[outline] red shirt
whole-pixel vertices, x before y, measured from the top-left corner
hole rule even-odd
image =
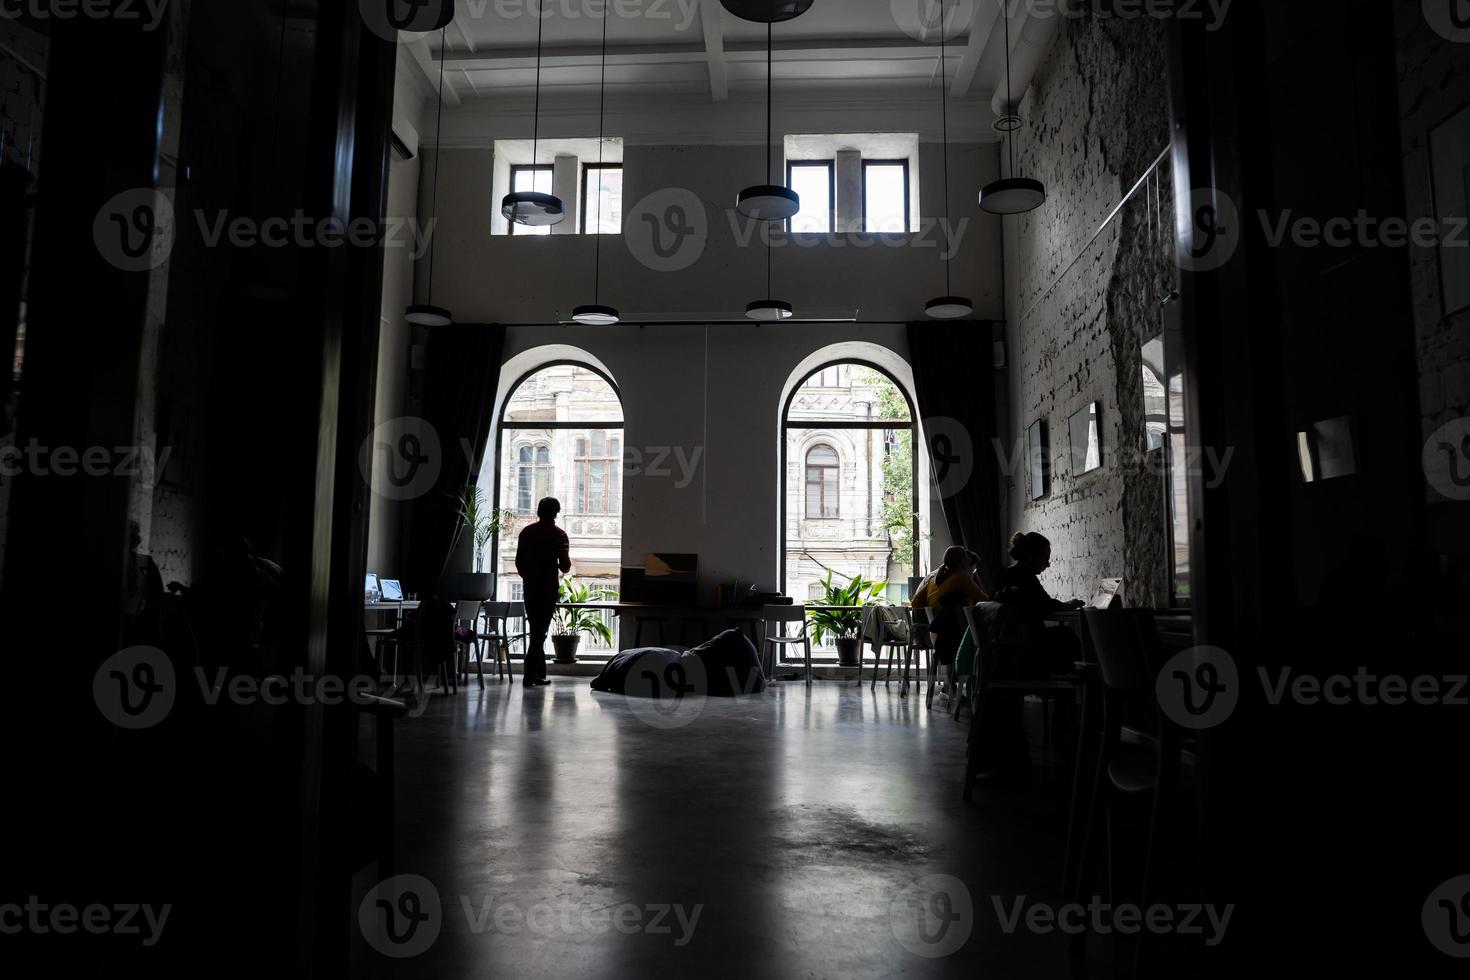
[[[540,520],[523,529],[518,538],[515,566],[528,591],[546,587],[555,588],[561,574],[571,571],[568,535],[552,521]]]

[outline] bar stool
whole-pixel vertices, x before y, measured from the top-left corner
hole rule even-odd
[[[763,607],[762,618],[768,628],[763,642],[762,653],[763,665],[768,652],[770,656],[770,668],[767,672],[768,677],[773,676],[777,665],[776,650],[782,647],[799,645],[803,647],[806,673],[806,682],[809,687],[812,681],[811,666],[811,646],[805,607],[800,605],[768,605]],[[798,622],[801,626],[795,636],[786,636],[786,623]]]
[[[642,644],[642,634],[645,623],[657,625],[660,647],[666,643],[665,628],[667,617],[662,615],[649,615],[637,614],[635,618],[635,633],[634,648],[640,648]]]

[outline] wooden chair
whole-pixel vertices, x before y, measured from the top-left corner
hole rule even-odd
[[[767,627],[762,649],[763,666],[768,653],[770,657],[767,677],[773,677],[778,662],[776,652],[783,647],[799,645],[803,648],[806,674],[806,682],[809,687],[812,681],[811,664],[811,647],[805,606],[800,605],[768,605],[763,607],[762,618]],[[797,633],[793,636],[786,635],[786,624],[793,622],[801,624]]]
[[[934,640],[929,628],[932,610],[925,608],[911,608],[909,612],[909,640],[903,668],[900,696],[906,697],[908,690],[909,665],[911,661],[917,678],[921,684],[926,660],[931,681],[926,706],[932,706],[933,686],[936,664]]]
[[[874,657],[873,673],[870,689],[875,691],[884,651],[888,652],[888,669],[890,678],[894,662],[900,657],[907,657],[912,627],[909,608],[905,606],[872,606],[864,611],[865,623],[862,633],[864,644],[876,639],[879,645]],[[891,622],[881,617],[882,609],[890,609],[896,613],[895,620]],[[861,683],[861,649],[858,682]]]
[[[455,658],[454,671],[456,678],[467,687],[468,681],[471,651],[474,651],[480,689],[484,687],[483,676],[483,649],[478,624],[482,604],[476,600],[460,600],[456,602],[454,614],[455,644]]]
[[[1113,856],[1112,813],[1115,805],[1130,803],[1148,807],[1148,821],[1138,905],[1146,909],[1154,897],[1159,837],[1165,826],[1165,799],[1175,795],[1181,784],[1183,733],[1158,708],[1154,692],[1157,675],[1163,664],[1162,646],[1151,610],[1090,610],[1082,612],[1101,673],[1103,696],[1103,726],[1074,898],[1084,901],[1093,884],[1101,844],[1106,853],[1110,895],[1116,895],[1112,885]],[[1125,716],[1142,721],[1154,731],[1153,747],[1141,749],[1125,745],[1122,736]],[[1129,974],[1137,978],[1142,970],[1147,944],[1140,932]],[[1073,954],[1082,954],[1087,935],[1084,931],[1073,938]]]
[[[981,744],[985,731],[985,714],[997,696],[1013,697],[1020,700],[1032,695],[1041,698],[1044,709],[1044,729],[1046,725],[1046,701],[1064,697],[1074,704],[1081,679],[1074,675],[1040,678],[1014,677],[1017,668],[1039,657],[1034,646],[1006,624],[1006,611],[1001,604],[981,603],[970,613],[978,628],[975,635],[977,654],[971,677],[972,718],[965,765],[962,799],[971,801],[982,753],[986,747]]]

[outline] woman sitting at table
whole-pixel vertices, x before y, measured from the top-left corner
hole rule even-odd
[[[1040,582],[1039,575],[1050,567],[1051,543],[1041,533],[1017,533],[1012,536],[1010,554],[1015,562],[1002,570],[994,601],[1004,604],[1010,621],[1018,626],[1025,638],[1040,654],[1046,673],[1068,672],[1080,657],[1080,645],[1074,633],[1065,627],[1046,625],[1046,619],[1054,613],[1080,609],[1086,604],[1080,600],[1063,602],[1050,596]]]
[[[929,630],[934,636],[935,654],[939,662],[946,665],[952,664],[966,628],[962,609],[988,600],[987,594],[975,578],[976,564],[974,554],[962,547],[956,546],[946,550],[942,566],[923,581],[911,599],[911,608],[937,610],[930,617]]]

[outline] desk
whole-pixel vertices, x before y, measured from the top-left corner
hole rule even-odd
[[[395,634],[403,625],[404,613],[418,609],[420,604],[418,600],[399,600],[377,601],[364,600],[365,617],[377,617],[374,621],[377,625],[365,628],[365,636],[374,642],[372,652],[378,663],[379,672],[383,671],[380,649],[383,645],[392,645],[394,653],[393,675],[396,683],[398,644]],[[385,616],[391,616],[390,625],[383,625]]]
[[[558,603],[558,608],[610,611],[618,616],[633,615],[636,621],[633,649],[642,646],[642,628],[647,623],[657,624],[660,644],[666,642],[664,623],[671,618],[680,620],[680,644],[686,637],[687,627],[692,623],[700,624],[707,640],[710,620],[723,620],[729,628],[747,628],[753,644],[759,652],[763,641],[760,626],[762,619],[760,606],[706,607],[684,604],[614,602]],[[844,606],[806,605],[807,610],[858,610],[868,607],[856,606]]]

